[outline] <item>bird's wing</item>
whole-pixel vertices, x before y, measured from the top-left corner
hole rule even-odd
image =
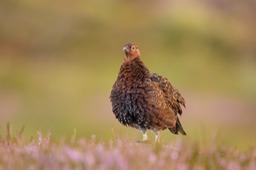
[[[175,89],[167,79],[167,78],[161,76],[155,73],[151,74],[151,79],[152,81],[157,83],[158,86],[164,94],[166,100],[169,106],[175,113],[175,115],[180,114],[180,115],[182,114],[182,110],[181,105],[185,107],[185,101],[183,97],[181,95],[177,89]]]
[[[159,87],[159,83],[151,80],[151,77],[145,84],[144,82],[145,88],[145,98],[147,106],[146,108],[147,108],[146,112],[148,113],[151,118],[151,122],[156,129],[160,129],[171,128],[175,126],[176,122],[176,115],[174,111],[169,105],[168,101],[166,99],[164,91]]]

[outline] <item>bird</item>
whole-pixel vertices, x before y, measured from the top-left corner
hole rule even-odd
[[[178,116],[182,116],[182,107],[185,107],[185,100],[177,89],[172,86],[168,79],[156,73],[151,73],[147,67],[146,67],[141,59],[140,51],[137,45],[133,43],[128,43],[123,46],[123,51],[125,55],[124,59],[122,63],[116,80],[112,87],[110,98],[112,106],[112,110],[116,118],[122,124],[137,129],[142,132],[143,137],[141,141],[148,141],[147,131],[150,130],[155,134],[155,141],[159,141],[160,131],[167,129],[174,134],[179,134],[186,135]]]

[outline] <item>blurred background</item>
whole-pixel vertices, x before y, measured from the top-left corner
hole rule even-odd
[[[135,42],[139,47],[142,54],[141,58],[150,70],[168,78],[177,89],[182,93],[186,100],[187,106],[181,118],[181,122],[188,134],[184,139],[203,143],[215,138],[219,144],[227,144],[242,148],[255,145],[256,141],[256,47],[256,1],[252,0],[234,1],[210,0],[187,0],[183,1],[153,0],[148,1],[122,0],[77,0],[73,1],[47,0],[22,0],[0,0],[0,134],[4,136],[7,122],[11,123],[13,129],[19,129],[24,123],[25,127],[24,135],[28,138],[35,136],[38,129],[46,133],[50,131],[53,139],[68,138],[74,135],[81,137],[89,138],[93,135],[102,140],[112,139],[115,135],[128,137],[134,140],[141,138],[141,133],[131,128],[123,127],[115,118],[111,110],[109,95],[124,57],[122,50],[124,44],[128,42]],[[178,137],[165,130],[162,134],[163,141],[169,142]]]

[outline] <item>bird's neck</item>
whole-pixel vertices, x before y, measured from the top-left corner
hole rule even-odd
[[[121,67],[120,69],[120,73],[119,75],[122,80],[128,81],[132,83],[132,82],[143,81],[150,75],[150,73],[148,69],[140,59],[141,58],[136,58],[128,62],[124,62]]]

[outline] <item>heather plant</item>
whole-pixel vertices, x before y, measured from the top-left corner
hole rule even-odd
[[[38,131],[37,138],[25,141],[22,136],[22,132],[24,128],[22,128],[20,132],[15,135],[13,135],[9,124],[8,123],[6,137],[1,136],[0,145],[0,152],[1,156],[0,165],[0,169],[86,169],[121,169],[125,170],[132,169],[179,169],[183,170],[196,169],[226,169],[231,170],[248,169],[252,170],[256,168],[256,153],[255,148],[250,148],[246,151],[240,151],[235,148],[227,146],[219,146],[213,141],[207,145],[200,145],[192,141],[186,142],[181,139],[176,140],[166,144],[159,142],[138,142],[123,138],[115,137],[113,140],[105,141],[98,140],[96,136],[92,136],[92,138],[87,140],[82,138],[78,139],[73,139],[69,141],[51,141],[51,134],[43,135],[41,131]]]

